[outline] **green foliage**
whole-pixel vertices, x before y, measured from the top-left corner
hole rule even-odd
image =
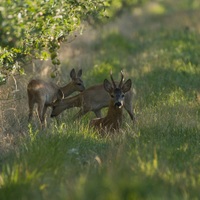
[[[57,52],[60,47],[61,42],[66,41],[70,33],[78,28],[82,20],[89,20],[89,17],[102,18],[105,14],[105,8],[109,5],[107,1],[96,0],[94,1],[45,1],[47,0],[39,1],[40,0],[34,1],[27,0],[21,1],[5,1],[1,1],[0,22],[1,27],[0,38],[0,63],[2,76],[6,77],[15,67],[17,62],[20,68],[24,62],[33,58],[44,59],[50,56],[45,52],[49,52],[52,62],[55,66],[61,64],[57,57]]]

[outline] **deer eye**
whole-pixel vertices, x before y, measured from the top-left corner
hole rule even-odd
[[[111,97],[114,98],[114,95],[111,94]]]
[[[122,98],[124,98],[124,96],[126,95],[122,94]]]
[[[82,83],[78,83],[76,84],[80,86],[81,84]]]

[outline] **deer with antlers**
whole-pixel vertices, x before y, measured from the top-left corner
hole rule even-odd
[[[107,132],[114,132],[119,131],[120,128],[122,123],[122,114],[124,102],[125,94],[129,91],[130,91],[132,83],[131,79],[128,79],[124,84],[124,77],[122,71],[121,73],[121,80],[119,84],[117,85],[112,76],[112,73],[110,76],[112,83],[112,85],[106,78],[104,81],[104,88],[106,92],[110,95],[110,99],[109,104],[107,115],[103,118],[98,118],[91,120],[90,125],[90,126],[96,128],[100,133],[104,134]]]
[[[74,69],[72,69],[70,73],[70,76],[72,80],[66,85],[62,87],[60,87],[57,85],[51,82],[46,82],[40,79],[33,79],[28,83],[27,90],[28,95],[29,113],[29,122],[31,121],[33,114],[33,110],[35,103],[38,104],[38,110],[37,108],[39,118],[42,125],[44,125],[44,118],[47,108],[52,106],[53,104],[56,100],[60,100],[65,97],[69,96],[71,94],[76,91],[80,91],[81,92],[85,90],[85,88],[83,82],[81,78],[82,74],[82,70],[79,70],[77,74],[76,73]]]

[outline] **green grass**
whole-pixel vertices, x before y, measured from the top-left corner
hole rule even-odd
[[[199,28],[190,28],[197,23],[195,15],[187,15],[185,11],[187,0],[183,12],[188,21],[188,29],[183,22],[176,27],[167,22],[168,14],[150,17],[146,21],[142,21],[134,30],[130,29],[133,33],[128,37],[115,30],[111,31],[104,30],[96,41],[91,44],[94,66],[89,70],[84,70],[84,77],[89,85],[99,83],[108,77],[111,69],[115,78],[119,77],[120,69],[124,69],[126,79],[131,78],[138,93],[133,102],[137,116],[137,123],[133,125],[125,111],[123,129],[118,135],[103,138],[88,128],[88,122],[95,115],[89,114],[79,121],[73,122],[70,117],[77,111],[67,112],[61,117],[62,123],[58,125],[52,121],[47,129],[39,130],[34,126],[28,126],[27,134],[17,140],[14,149],[0,159],[0,200],[19,199],[67,199],[80,200],[96,199],[100,200],[143,199],[199,199],[200,177],[200,112],[198,99],[200,84],[200,49]],[[147,28],[156,21],[160,21],[160,25],[155,28]],[[172,8],[166,8],[170,10],[170,15],[176,15]]]

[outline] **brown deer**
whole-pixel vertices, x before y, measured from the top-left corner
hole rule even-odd
[[[98,130],[101,133],[112,132],[119,131],[120,127],[122,123],[122,113],[124,102],[125,93],[127,93],[131,88],[132,82],[129,78],[124,84],[123,82],[124,78],[122,72],[121,73],[121,80],[118,86],[116,84],[114,80],[113,79],[112,74],[110,75],[112,83],[112,85],[106,78],[104,81],[104,88],[106,92],[110,95],[110,100],[107,115],[103,118],[98,118],[91,120],[90,125],[91,126]]]
[[[48,107],[53,105],[53,101],[54,102],[68,96],[72,93],[76,91],[81,91],[85,90],[85,88],[83,82],[81,78],[82,74],[82,70],[79,70],[77,74],[76,73],[74,69],[72,69],[70,73],[70,78],[71,76],[72,81],[66,85],[62,87],[60,87],[55,84],[51,82],[46,82],[42,80],[38,79],[33,79],[28,83],[27,90],[28,95],[29,113],[29,123],[31,120],[33,115],[33,111],[34,105],[36,102],[38,105],[38,113],[41,124],[44,125],[44,118],[46,111]]]
[[[103,84],[99,85],[92,86],[86,89],[82,92],[75,96],[63,99],[60,102],[59,100],[54,103],[53,108],[51,115],[51,117],[55,117],[57,116],[66,109],[72,108],[75,107],[80,107],[80,109],[78,113],[74,116],[74,119],[82,117],[84,115],[90,111],[92,111],[95,113],[96,117],[102,117],[101,113],[101,109],[109,106],[110,95],[105,91],[104,86]],[[135,117],[133,111],[132,102],[134,93],[132,89],[125,94],[124,103],[124,107],[129,114],[132,120],[135,121]]]

